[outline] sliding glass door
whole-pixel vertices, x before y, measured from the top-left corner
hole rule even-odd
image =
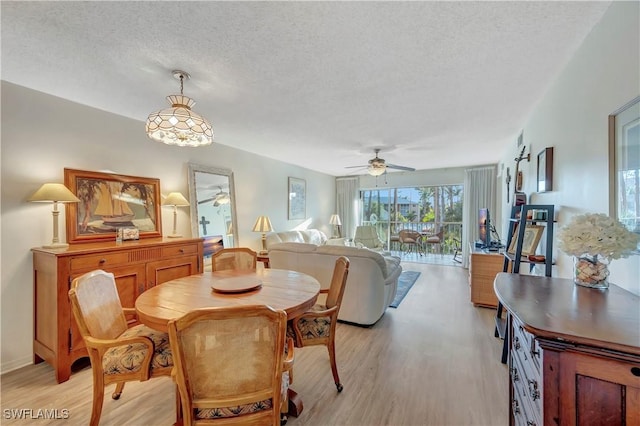
[[[454,238],[461,242],[463,185],[445,185],[441,186],[428,186],[409,188],[392,188],[360,190],[360,215],[363,225],[372,225],[376,227],[380,238],[387,242],[387,247],[392,248],[390,244],[402,229],[410,229],[420,232],[424,235],[436,234],[442,229],[444,233],[442,248],[444,253],[452,253],[456,246]]]

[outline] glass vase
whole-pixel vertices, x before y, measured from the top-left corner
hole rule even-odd
[[[608,277],[609,275],[609,259],[598,255],[583,254],[583,255],[574,258],[574,283],[581,286],[592,288],[605,289],[609,287]]]

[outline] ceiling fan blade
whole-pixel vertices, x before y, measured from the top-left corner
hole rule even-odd
[[[415,171],[416,169],[411,167],[401,166],[387,163],[385,167],[399,170],[411,171]]]
[[[365,168],[369,166],[367,165],[359,165],[357,166],[348,166],[344,168]]]
[[[203,204],[208,202],[215,201],[216,199],[216,197],[212,197],[214,198],[210,198],[198,201],[198,204]]]

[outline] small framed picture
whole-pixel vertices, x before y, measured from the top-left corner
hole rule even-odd
[[[124,241],[129,240],[138,240],[139,238],[139,229],[135,227],[119,227],[117,233],[118,231],[118,236],[120,240]]]
[[[543,150],[538,154],[537,161],[537,192],[545,192],[552,191],[552,177],[553,155],[553,147],[548,147]]]
[[[540,225],[527,224],[525,228],[522,246],[522,250],[521,255],[524,256],[534,255],[538,245],[545,227]],[[508,253],[515,254],[518,241],[518,228],[516,225],[510,245],[508,249]]]

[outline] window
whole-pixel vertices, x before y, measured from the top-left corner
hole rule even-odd
[[[453,238],[461,239],[463,185],[444,185],[442,186],[428,186],[409,188],[395,188],[360,190],[361,216],[363,225],[376,225],[380,239],[390,242],[391,236],[396,235],[402,229],[410,229],[429,234],[444,229],[444,250],[454,250]]]

